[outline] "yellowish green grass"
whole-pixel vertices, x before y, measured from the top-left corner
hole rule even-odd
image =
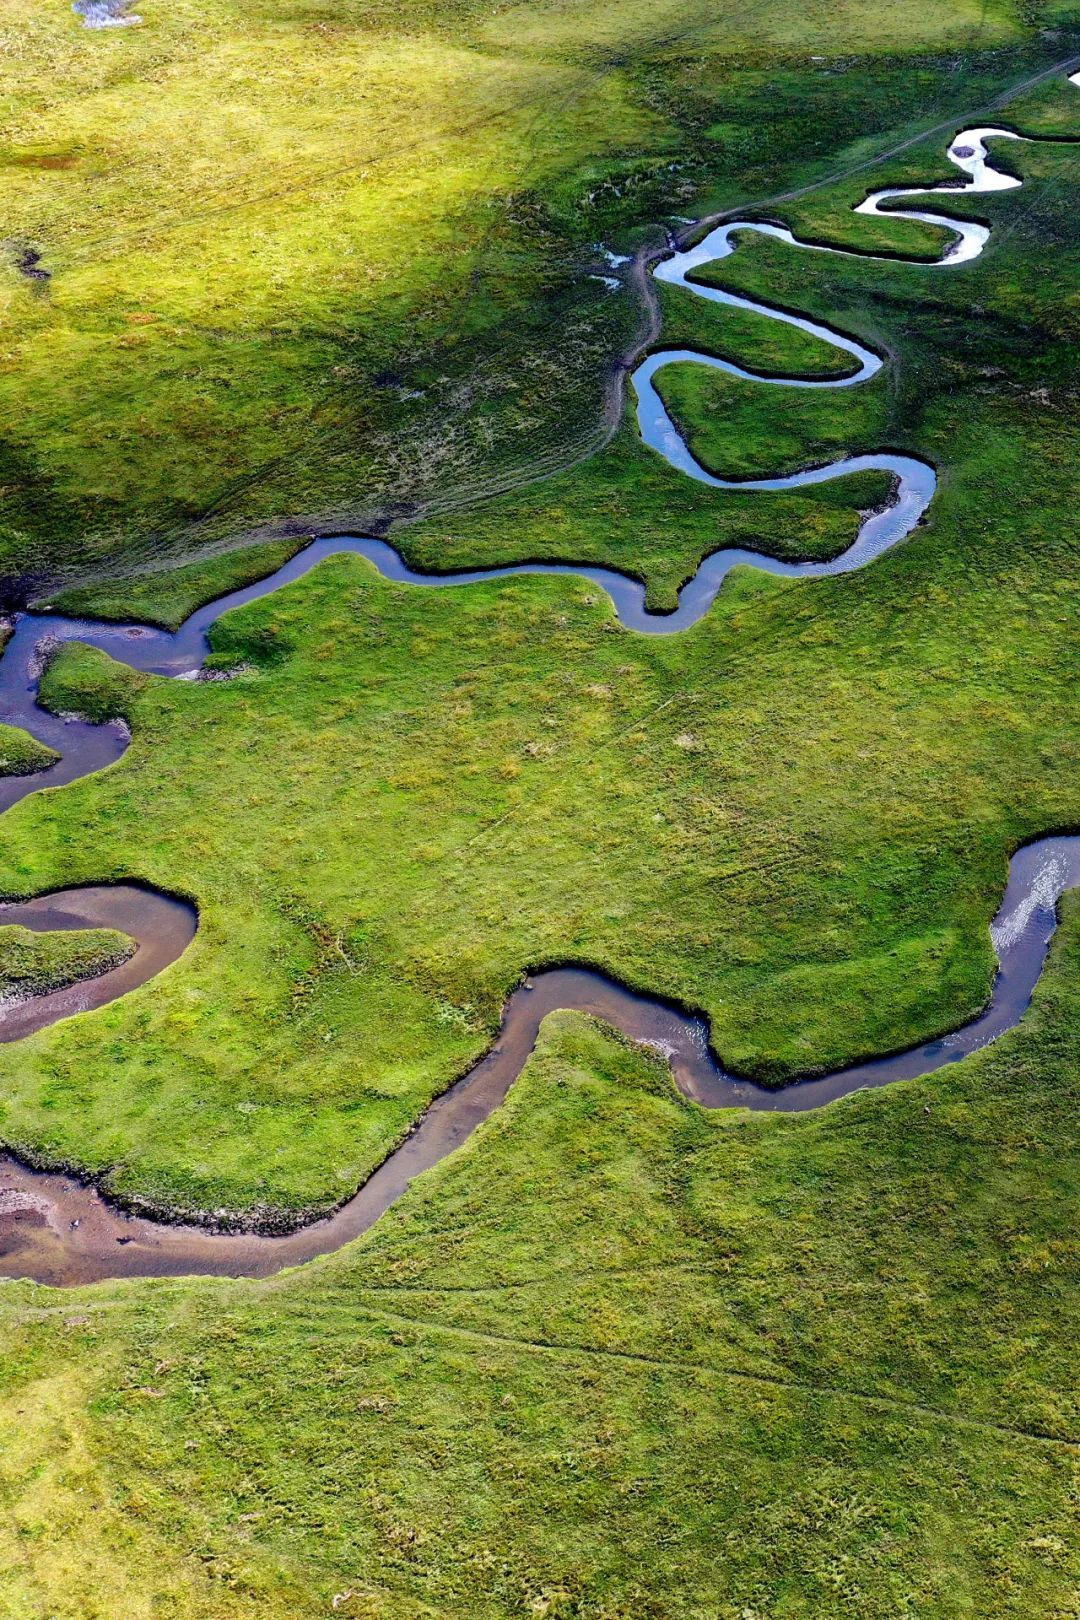
[[[741,1620],[753,1616],[1048,1620],[1069,1613],[1077,1424],[1074,1390],[1077,915],[1074,903],[1026,1028],[956,1069],[800,1117],[705,1113],[677,1096],[661,1062],[574,1016],[555,1015],[507,1103],[458,1154],[421,1180],[368,1237],[326,1260],[263,1283],[197,1280],[103,1285],[66,1294],[9,1283],[0,1294],[0,1418],[9,1439],[0,1452],[0,1613],[92,1620],[302,1620],[335,1612],[375,1620]]]
[[[952,97],[983,100],[1066,48],[1005,4],[792,6],[785,1],[722,11],[696,0],[508,4],[303,4],[290,10],[218,0],[146,5],[135,28],[87,30],[69,10],[13,0],[4,37],[6,70],[0,110],[0,175],[5,221],[0,267],[0,573],[12,595],[108,573],[124,578],[140,561],[390,516],[473,497],[595,440],[611,358],[632,343],[640,318],[630,294],[605,287],[601,243],[632,245],[656,222],[720,196],[749,198],[844,163],[898,128],[926,127]],[[48,281],[31,280],[18,268],[24,249],[39,252]]]

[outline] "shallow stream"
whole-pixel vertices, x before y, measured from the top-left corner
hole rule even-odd
[[[913,1049],[773,1090],[730,1075],[713,1059],[705,1022],[584,968],[557,968],[534,975],[509,997],[496,1043],[484,1057],[430,1106],[411,1135],[334,1215],[280,1236],[226,1233],[125,1215],[85,1183],[0,1160],[0,1274],[69,1286],[115,1276],[202,1273],[262,1276],[335,1249],[369,1228],[419,1173],[452,1152],[502,1101],[532,1050],[544,1015],[559,1008],[591,1013],[665,1053],[683,1094],[705,1106],[794,1112],[817,1107],[855,1091],[929,1073],[974,1051],[1016,1025],[1031,1000],[1054,931],[1059,896],[1080,883],[1080,837],[1039,839],[1013,855],[1005,897],[991,930],[1000,965],[987,1009],[961,1029]],[[569,564],[524,564],[435,575],[412,571],[386,540],[352,537],[317,540],[270,576],[198,609],[176,633],[78,620],[49,612],[22,613],[0,663],[0,717],[60,751],[60,762],[32,776],[0,778],[0,810],[39,789],[75,780],[118,760],[128,742],[123,727],[50,716],[35,701],[46,650],[67,639],[88,642],[139,671],[194,678],[208,653],[207,629],[223,614],[296,580],[327,557],[345,552],[363,555],[387,578],[432,589],[527,574],[572,574],[606,589],[624,627],[651,635],[679,632],[703,617],[732,566],[745,564],[788,578],[815,578],[858,569],[911,534],[935,493],[934,469],[915,458],[888,452],[850,457],[781,478],[734,482],[713,476],[697,462],[673,425],[653,381],[664,365],[689,361],[770,385],[849,388],[875,375],[883,360],[860,342],[814,322],[695,281],[692,272],[733,252],[739,231],[759,231],[805,251],[846,251],[800,241],[783,227],[740,219],[716,227],[695,247],[674,253],[654,271],[658,278],[715,303],[748,309],[815,335],[852,356],[849,375],[824,379],[766,377],[692,350],[661,350],[647,356],[632,374],[641,436],[678,471],[713,487],[767,492],[803,487],[871,468],[891,473],[895,494],[886,509],[866,515],[853,546],[828,563],[793,563],[734,548],[706,557],[670,615],[648,613],[641,584],[613,570]],[[0,924],[17,922],[40,931],[103,926],[119,929],[137,941],[136,955],[110,973],[0,1010],[0,1041],[14,1041],[73,1014],[98,1008],[152,979],[181,954],[198,929],[192,905],[133,884],[74,889],[0,907]],[[965,179],[925,188],[888,189],[871,194],[855,211],[878,214],[889,200],[925,194],[990,192],[1021,184],[991,165],[985,141],[1022,138],[1007,130],[974,127],[955,136],[947,155]],[[924,211],[907,216],[949,229],[953,237],[935,267],[959,266],[979,256],[989,236],[988,227]]]

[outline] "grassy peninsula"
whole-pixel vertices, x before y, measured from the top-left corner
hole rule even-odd
[[[608,255],[685,216],[837,178],[765,209],[808,238],[922,258],[917,264],[806,254],[751,236],[707,278],[857,335],[887,359],[870,386],[811,395],[681,367],[661,378],[665,398],[700,458],[724,476],[765,474],[884,447],[932,461],[940,483],[925,525],[863,572],[810,584],[737,571],[701,624],[676,637],[634,636],[584,580],[536,577],[432,591],[386,584],[359,558],[340,558],[215,626],[211,663],[231,680],[167,683],[70,644],[47,667],[42,701],[132,728],[120,763],[5,814],[0,892],[136,880],[197,901],[201,926],[187,953],[140,991],[0,1049],[0,1137],[172,1213],[307,1216],[344,1199],[492,1038],[504,996],[529,966],[582,961],[705,1012],[724,1062],[775,1084],[947,1031],[984,1004],[995,964],[987,927],[1017,844],[1080,823],[1076,308],[1079,91],[1047,79],[994,115],[1049,141],[1008,148],[1023,190],[948,203],[991,223],[986,253],[959,272],[934,267],[939,230],[850,212],[870,186],[945,179],[944,144],[982,105],[1069,52],[1080,17],[1059,3],[705,7],[682,0],[512,4],[178,5],[110,31],[16,0],[0,144],[13,247],[5,249],[1,568],[15,593],[67,583],[71,609],[175,625],[199,602],[265,572],[310,532],[384,518],[410,562],[437,570],[543,557],[608,563],[643,579],[657,608],[721,545],[815,558],[841,551],[887,485],[866,477],[776,496],[692,486],[641,445],[629,414],[597,454],[612,363],[640,329],[640,309]],[[801,1116],[705,1112],[678,1095],[660,1058],[575,1015],[555,1014],[505,1106],[355,1244],[276,1279],[118,1281],[65,1293],[20,1281],[0,1285],[0,1615],[27,1620],[927,1620],[1065,1620],[1075,1609],[1076,1086],[1080,1059],[1080,910],[1073,895],[1030,1013],[1002,1042],[932,1076]],[[667,290],[658,342],[694,345],[766,371],[839,376],[847,358],[801,334]],[[0,938],[55,973],[109,941]]]
[[[12,997],[23,998],[52,991],[103,973],[127,960],[135,951],[134,941],[112,929],[90,929],[40,934],[18,925],[0,925],[0,1000]]]

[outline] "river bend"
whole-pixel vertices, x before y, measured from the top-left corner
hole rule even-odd
[[[928,1074],[973,1052],[1016,1025],[1030,1001],[1055,930],[1059,896],[1080,883],[1080,837],[1038,839],[1013,855],[1004,900],[991,928],[999,965],[988,1007],[965,1027],[909,1050],[772,1090],[726,1073],[711,1053],[706,1022],[585,968],[555,968],[535,974],[509,997],[496,1043],[484,1057],[430,1106],[410,1136],[335,1214],[283,1235],[224,1233],[125,1215],[88,1184],[5,1160],[0,1171],[0,1274],[68,1286],[116,1276],[204,1273],[264,1276],[331,1251],[368,1229],[419,1173],[455,1150],[502,1101],[535,1044],[542,1018],[558,1008],[593,1014],[664,1052],[682,1093],[703,1106],[791,1112],[815,1108],[858,1090]],[[696,281],[693,271],[734,251],[739,231],[760,231],[803,251],[849,251],[801,240],[782,227],[744,218],[719,225],[692,248],[674,252],[653,273],[711,302],[746,309],[800,328],[846,352],[854,363],[846,376],[822,379],[765,377],[690,349],[661,350],[647,356],[632,374],[641,437],[679,472],[713,487],[767,492],[803,487],[868,469],[890,472],[894,496],[887,508],[865,516],[854,544],[829,563],[790,563],[733,547],[707,557],[669,615],[649,613],[641,584],[611,569],[569,564],[524,564],[435,575],[413,571],[388,542],[361,536],[317,540],[267,578],[202,607],[175,632],[78,620],[48,612],[22,613],[0,663],[0,717],[60,751],[60,761],[34,776],[0,778],[0,810],[35,790],[75,780],[119,759],[128,741],[123,728],[49,715],[35,702],[44,649],[70,639],[92,644],[134,668],[163,676],[192,677],[208,652],[207,630],[222,614],[295,581],[327,557],[345,552],[364,555],[387,579],[432,588],[528,574],[572,574],[607,590],[622,625],[641,633],[668,634],[685,629],[705,614],[731,567],[743,563],[790,578],[813,578],[858,569],[911,533],[935,492],[935,472],[916,458],[887,453],[853,456],[784,477],[733,482],[701,467],[673,425],[653,380],[665,365],[689,361],[768,385],[816,388],[854,386],[878,372],[882,358],[856,340],[823,325]],[[0,924],[16,922],[38,930],[111,926],[136,939],[136,955],[109,973],[0,1010],[0,1041],[13,1041],[75,1013],[93,1010],[151,980],[183,952],[198,927],[195,907],[131,883],[80,888],[0,907]],[[874,215],[898,197],[1014,189],[1021,181],[992,167],[986,140],[1023,138],[1008,130],[978,127],[957,134],[946,154],[965,178],[931,187],[883,189],[868,196],[855,212]],[[952,240],[931,268],[964,265],[982,253],[988,227],[929,212],[904,215],[949,229]]]

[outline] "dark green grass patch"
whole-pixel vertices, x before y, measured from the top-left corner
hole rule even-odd
[[[303,547],[304,539],[277,542],[232,552],[190,565],[72,589],[54,596],[50,608],[76,617],[123,622],[136,621],[175,631],[197,608],[210,601],[255,582],[276,571]]]
[[[43,705],[60,714],[76,714],[93,722],[100,723],[113,719],[127,719],[134,713],[137,694],[147,686],[147,676],[114,661],[94,648],[75,642],[64,647],[45,669],[40,686],[40,698]]]
[[[129,959],[137,947],[126,935],[110,929],[92,929],[40,934],[19,926],[0,926],[0,999],[15,996],[20,998],[46,993],[104,973]]]

